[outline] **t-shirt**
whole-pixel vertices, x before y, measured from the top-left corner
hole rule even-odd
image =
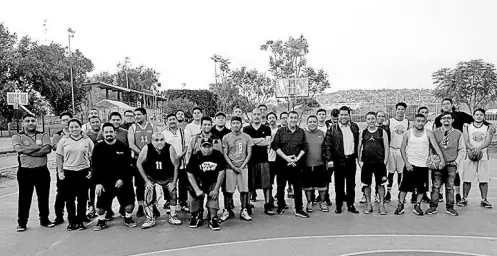
[[[253,139],[261,138],[265,139],[267,136],[271,137],[271,129],[267,126],[261,124],[259,128],[255,129],[253,125],[250,125],[243,128],[243,132],[250,136]],[[252,154],[250,162],[253,163],[261,163],[268,162],[268,147],[270,146],[262,146],[254,145],[252,149]]]
[[[213,126],[211,130],[212,135],[213,134],[220,139],[221,139],[226,135],[232,132],[225,125],[222,130],[218,130],[217,127],[218,126]]]
[[[308,149],[306,156],[306,166],[311,167],[319,166],[324,165],[322,149],[325,137],[325,133],[321,130],[317,129],[317,130],[313,132],[305,129],[306,141]]]
[[[190,160],[187,167],[187,172],[193,174],[197,182],[197,184],[204,193],[209,193],[215,184],[216,184],[219,172],[225,170],[226,166],[224,157],[222,153],[214,149],[211,154],[204,156],[200,151],[194,154]]]
[[[42,147],[47,145],[51,146],[49,135],[45,133],[41,133],[37,132],[33,135],[29,135],[23,132],[12,136],[12,146],[14,147],[18,145],[29,147],[41,146]],[[47,155],[37,157],[24,154],[19,154],[20,166],[24,168],[34,168],[44,166],[47,164]]]
[[[128,131],[120,127],[115,130],[115,138],[120,141],[124,143],[125,145],[129,145],[128,140]],[[97,137],[97,142],[99,142],[104,140],[104,137],[102,131],[100,131]]]
[[[100,131],[98,132],[96,132],[92,130],[88,130],[86,133],[89,138],[90,138],[95,145],[97,142],[98,135]]]
[[[130,147],[117,139],[116,142],[111,145],[103,141],[96,144],[92,156],[92,166],[93,172],[92,179],[95,184],[101,184],[105,187],[114,187],[116,181],[120,179],[124,182],[131,182],[132,173],[130,165],[132,160],[131,161]]]
[[[64,137],[58,142],[56,151],[58,155],[62,155],[64,159],[63,166],[63,170],[79,171],[90,167],[90,161],[93,150],[94,145],[90,138],[86,138],[82,137],[76,140],[70,135]]]
[[[233,133],[229,133],[223,137],[222,142],[223,148],[227,149],[229,158],[232,164],[236,167],[240,167],[244,162],[247,155],[248,147],[252,147],[254,145],[251,137],[244,133],[240,133],[238,136]]]
[[[199,123],[198,125],[192,122],[192,123],[187,124],[184,129],[187,140],[188,145],[189,144],[191,139],[198,134],[201,133],[201,126]]]

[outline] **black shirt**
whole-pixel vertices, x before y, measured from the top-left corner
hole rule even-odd
[[[270,127],[262,124],[260,125],[259,129],[255,129],[252,124],[243,128],[243,132],[250,136],[253,139],[261,138],[265,139],[267,136],[271,136],[271,131]],[[252,153],[250,161],[252,163],[261,163],[268,162],[268,146],[260,146],[254,145],[252,148]]]
[[[135,123],[132,123],[134,122],[130,123],[125,123],[121,124],[121,126],[120,127],[126,130],[127,131],[128,131],[130,126]]]
[[[114,144],[110,145],[103,141],[96,144],[93,151],[92,157],[93,181],[97,184],[101,184],[105,187],[111,186],[115,186],[116,181],[120,179],[124,182],[126,180],[131,178],[131,155],[129,147],[117,139]]]
[[[217,128],[217,126],[213,126],[211,130],[211,133],[218,138],[222,140],[222,139],[225,135],[230,133],[231,131],[230,129],[226,128],[226,126],[225,125],[221,131],[220,132]]]
[[[361,161],[368,163],[382,163],[385,158],[385,154],[383,140],[383,129],[379,126],[373,134],[366,128],[362,133],[362,157]]]
[[[457,111],[453,111],[454,119],[452,125],[452,127],[462,132],[463,127],[465,123],[469,124],[473,122],[474,121],[472,116],[464,112]],[[438,128],[442,126],[441,121],[441,115],[440,115],[435,118],[434,124],[435,122],[435,127]]]
[[[193,155],[192,156],[187,166],[187,172],[193,174],[198,185],[201,190],[205,193],[210,192],[216,184],[219,172],[225,170],[226,166],[224,157],[222,153],[214,149],[211,154],[204,156],[201,151],[198,152]]]
[[[294,155],[298,156],[301,150],[307,153],[307,144],[306,139],[305,132],[301,127],[296,127],[296,131],[292,133],[288,127],[288,125],[277,130],[271,145],[272,149],[276,151],[280,148],[284,154],[288,156]],[[278,154],[277,156],[276,161],[284,161]],[[305,159],[304,157],[300,160]]]

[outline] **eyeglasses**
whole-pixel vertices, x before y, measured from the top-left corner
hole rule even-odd
[[[452,120],[452,117],[442,117],[444,118],[440,118],[443,120]]]

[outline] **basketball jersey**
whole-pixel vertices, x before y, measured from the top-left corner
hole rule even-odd
[[[366,128],[362,133],[362,145],[363,145],[361,161],[369,163],[382,163],[385,158],[385,152],[383,140],[383,129],[379,126],[376,131],[372,133]]]
[[[159,154],[152,144],[145,145],[148,147],[147,152],[146,160],[144,164],[145,174],[151,178],[156,181],[163,181],[168,179],[172,179],[174,176],[174,166],[171,161],[170,154],[170,149],[171,145],[166,142],[164,147]]]
[[[474,123],[472,123],[468,125],[468,133],[470,142],[473,147],[477,147],[481,146],[484,142],[486,138],[489,126],[483,124],[480,128],[475,127]],[[486,160],[490,159],[488,158],[487,149],[489,148],[484,148],[486,149],[482,149],[483,156],[482,159]]]
[[[137,123],[132,125],[133,128],[134,126],[134,131],[135,135],[134,137],[135,141],[134,142],[137,147],[141,150],[143,147],[151,142],[152,135],[154,131],[153,125],[151,123],[147,122],[145,126],[143,127]]]
[[[427,167],[426,161],[427,161],[429,154],[429,141],[426,130],[423,130],[423,133],[421,137],[414,136],[414,128],[409,131],[409,138],[407,142],[406,151],[408,162],[412,165],[419,167]]]
[[[402,121],[398,121],[398,120],[394,118],[390,118],[389,121],[389,128],[391,133],[390,146],[390,147],[398,149],[400,149],[404,132],[408,130],[409,126],[409,122],[405,117]]]

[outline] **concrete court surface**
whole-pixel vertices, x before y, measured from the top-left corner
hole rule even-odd
[[[456,207],[460,214],[457,218],[446,214],[444,202],[440,204],[438,214],[431,216],[415,216],[412,212],[412,204],[406,203],[406,213],[401,216],[392,215],[398,200],[393,200],[387,207],[389,214],[383,217],[378,214],[376,204],[372,215],[366,215],[362,213],[365,206],[355,203],[361,214],[356,215],[346,212],[340,215],[335,214],[333,205],[328,213],[322,213],[316,205],[310,219],[302,219],[293,215],[292,200],[286,199],[290,207],[282,216],[265,216],[262,211],[262,194],[260,190],[252,222],[245,222],[236,218],[221,224],[222,230],[218,232],[211,231],[206,224],[196,230],[188,227],[188,214],[179,214],[184,223],[181,227],[168,224],[164,209],[156,227],[144,231],[138,227],[132,229],[125,227],[119,217],[109,223],[109,228],[99,232],[92,231],[94,223],[89,223],[84,231],[66,231],[66,223],[51,229],[43,228],[38,225],[36,196],[34,196],[27,232],[15,233],[17,205],[17,197],[15,180],[1,180],[0,185],[0,255],[344,255],[497,255],[497,209],[483,209],[479,205],[479,192],[476,182],[472,188],[468,206],[464,208]],[[489,201],[497,207],[497,168],[493,168],[492,173],[493,180],[490,184]],[[50,203],[53,205],[56,184],[52,182]],[[358,172],[356,201],[360,200]],[[137,223],[142,224],[145,218],[140,218]],[[235,212],[238,217],[238,200]],[[427,209],[427,204],[423,204],[423,210]],[[395,188],[393,198],[398,194]]]

